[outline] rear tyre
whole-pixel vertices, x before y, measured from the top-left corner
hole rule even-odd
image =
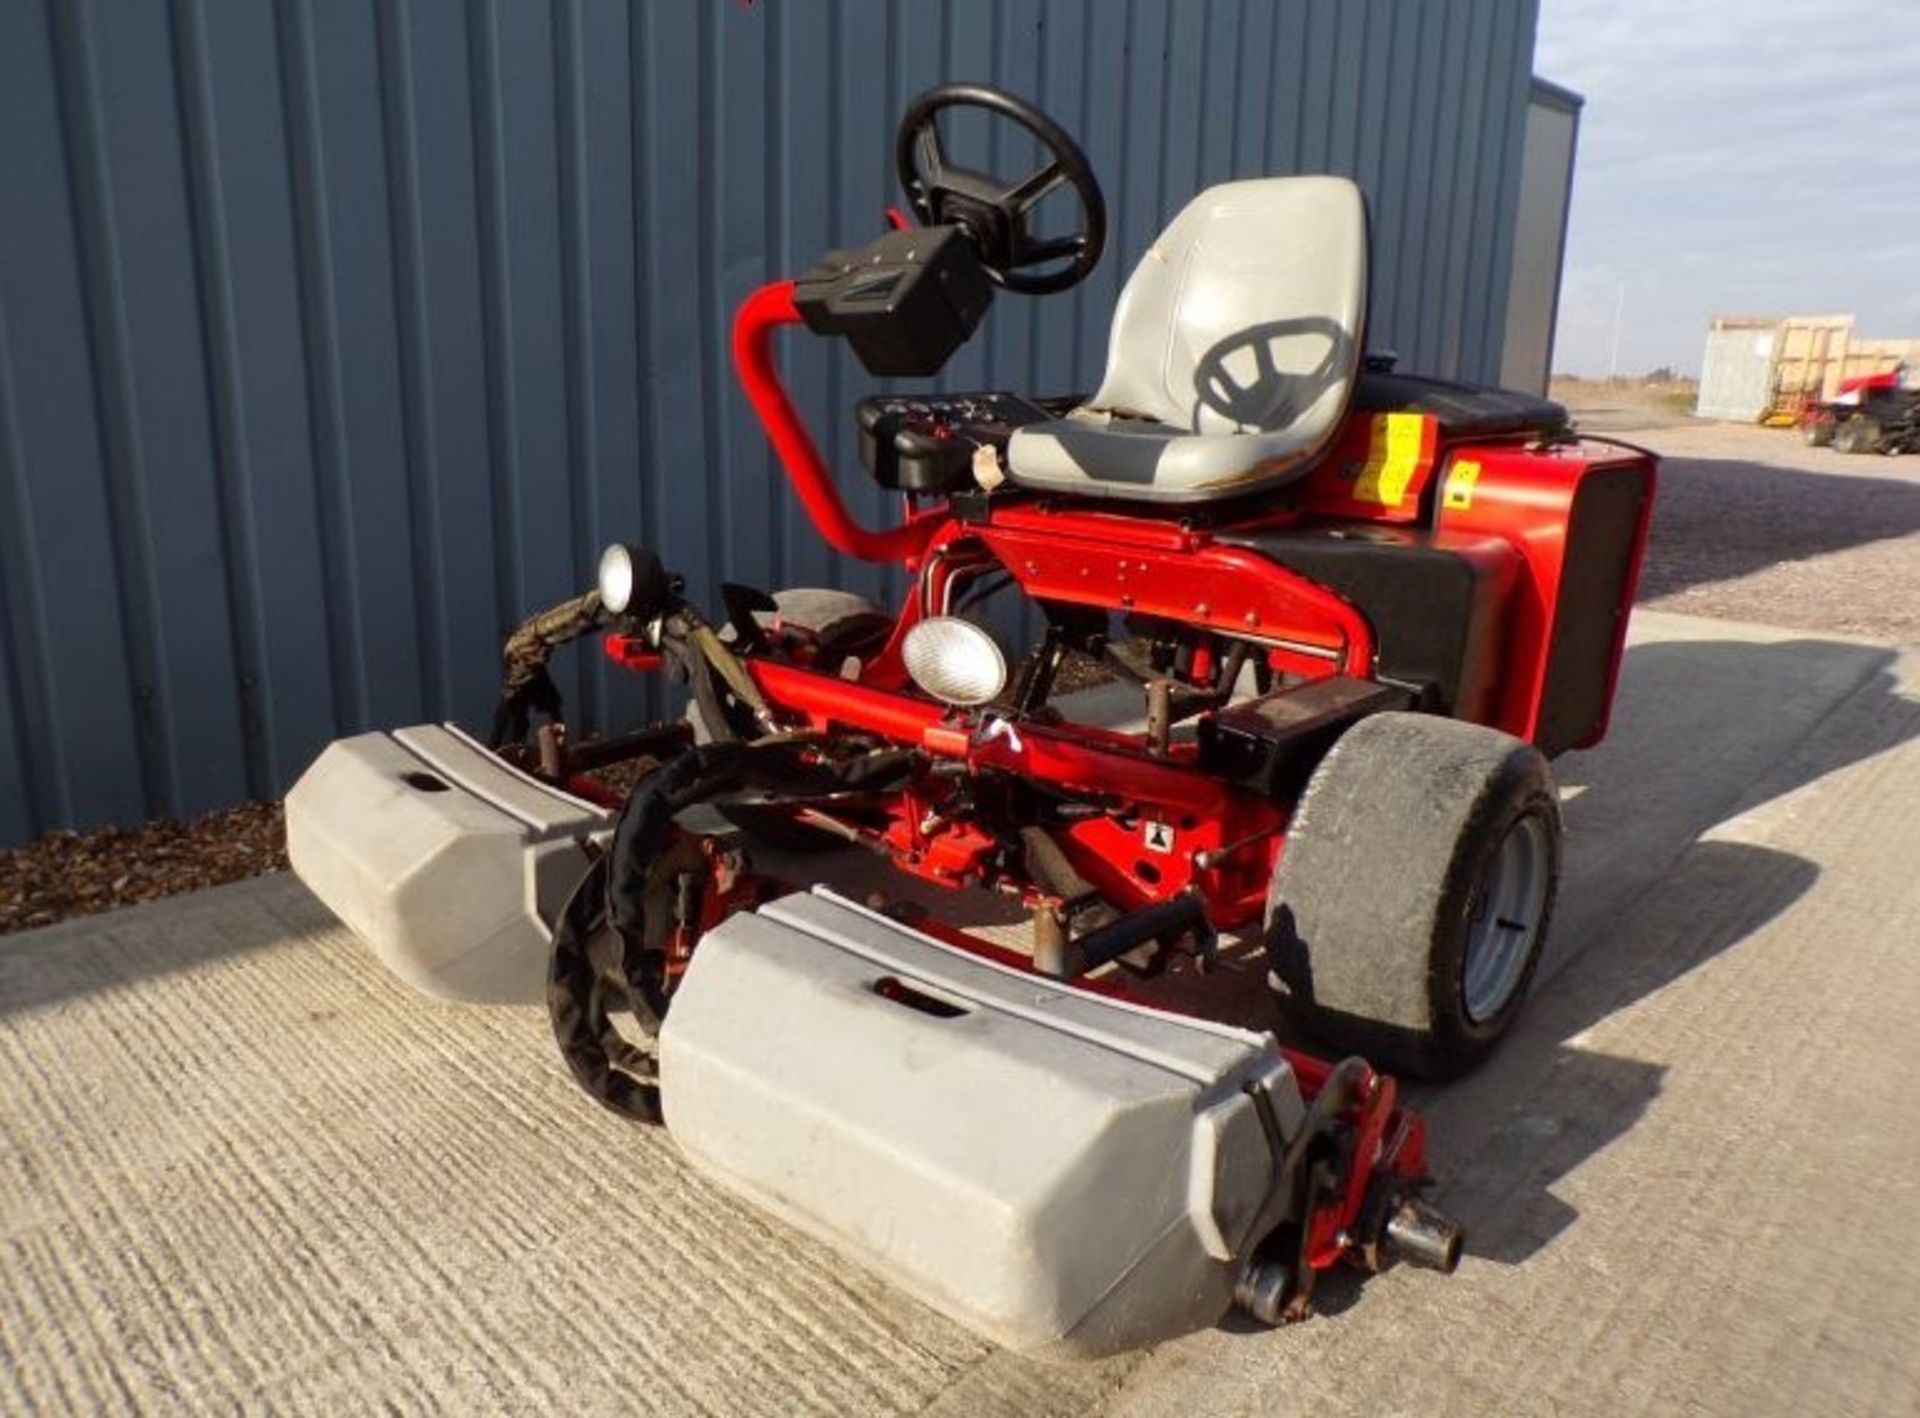
[[[1557,884],[1562,830],[1558,800],[1546,759],[1532,746],[1492,729],[1428,715],[1385,713],[1365,719],[1341,737],[1313,773],[1294,818],[1269,893],[1266,930],[1272,988],[1283,1027],[1337,1053],[1356,1052],[1395,1072],[1435,1081],[1458,1077],[1482,1061],[1515,1023],[1543,953]]]
[[[1836,451],[1851,454],[1864,454],[1876,451],[1880,445],[1881,429],[1872,419],[1856,416],[1838,425],[1833,434],[1832,445]]]
[[[857,648],[883,643],[891,621],[869,600],[852,593],[829,588],[791,588],[773,593],[777,611],[756,616],[764,628],[772,628],[775,621],[807,634],[823,647],[850,646]],[[745,834],[776,850],[803,853],[832,850],[847,845],[842,837],[800,824],[781,810],[750,805],[725,805],[718,810]],[[685,715],[697,745],[712,742],[716,737],[703,718],[698,704],[690,704]],[[846,660],[820,667],[827,673],[840,673]],[[722,638],[732,640],[731,629],[722,631]],[[728,734],[731,738],[746,730],[744,726]]]

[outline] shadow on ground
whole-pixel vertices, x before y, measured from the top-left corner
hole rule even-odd
[[[1447,1089],[1421,1088],[1411,1094],[1433,1128],[1438,1197],[1467,1228],[1469,1254],[1509,1264],[1521,1263],[1573,1223],[1578,1213],[1554,1193],[1554,1185],[1634,1128],[1660,1092],[1666,1068],[1658,1064],[1591,1051],[1577,1042],[1585,1029],[1642,1000],[1745,941],[1803,897],[1818,881],[1818,866],[1800,856],[1755,846],[1710,841],[1696,844],[1661,884],[1663,894],[1718,901],[1724,908],[1689,918],[1684,929],[1636,932],[1630,916],[1602,951],[1591,950],[1552,983],[1496,1057],[1474,1075]]]
[[[1653,642],[1632,649],[1626,671],[1633,701],[1649,722],[1622,726],[1636,753],[1573,755],[1560,777],[1581,790],[1566,807],[1573,850],[1610,835],[1604,909],[1589,912],[1557,975],[1540,987],[1515,1033],[1487,1066],[1451,1088],[1416,1090],[1415,1100],[1432,1121],[1441,1198],[1468,1227],[1470,1253],[1505,1263],[1521,1263],[1571,1224],[1576,1214],[1551,1188],[1634,1126],[1661,1090],[1663,1067],[1600,1053],[1579,1046],[1584,1032],[1753,937],[1813,889],[1821,871],[1814,861],[1788,850],[1702,836],[1724,821],[1907,742],[1920,724],[1891,672],[1896,652],[1857,643],[1797,639],[1771,642]],[[1855,735],[1809,733],[1841,701],[1793,713],[1800,726],[1775,737],[1745,698],[1766,684],[1794,687],[1796,674],[1817,674],[1856,685],[1842,697],[1871,732]],[[1655,885],[1664,902],[1686,902],[1685,911],[1639,912],[1632,908]],[[1744,735],[1713,727],[1758,721],[1764,732]],[[1660,705],[1676,711],[1653,719]]]
[[[54,1006],[68,999],[99,992],[137,988],[143,980],[193,969],[230,957],[282,946],[302,936],[315,936],[338,925],[333,917],[317,900],[287,880],[267,911],[228,909],[227,904],[239,893],[256,893],[275,878],[240,882],[0,938],[0,1023],[10,1014]]]
[[[1912,738],[1912,717],[1893,671],[1901,652],[1869,643],[1801,637],[1769,640],[1655,640],[1631,646],[1623,659],[1619,700],[1607,741],[1594,750],[1566,754],[1554,763],[1555,777],[1570,799],[1563,808],[1568,836],[1578,846],[1583,838],[1658,832],[1663,840],[1650,844],[1676,851],[1764,788],[1770,797],[1786,796],[1832,772]],[[1851,702],[1867,721],[1892,725],[1892,733],[1851,738],[1810,733],[1841,702]]]
[[[1554,954],[1516,1031],[1486,1066],[1454,1085],[1414,1087],[1407,1096],[1429,1120],[1438,1202],[1464,1222],[1470,1255],[1507,1264],[1522,1263],[1578,1219],[1554,1187],[1636,1126],[1662,1090],[1665,1069],[1657,1063],[1606,1054],[1581,1045],[1584,1033],[1752,938],[1816,887],[1821,869],[1809,858],[1779,847],[1713,839],[1712,830],[1732,817],[1907,742],[1920,726],[1892,671],[1898,652],[1870,644],[1800,637],[1786,640],[1647,641],[1628,651],[1617,735],[1603,750],[1566,756],[1555,768],[1567,788],[1568,859]],[[1181,1001],[1264,1028],[1260,952],[1248,945],[1211,981],[1186,983]],[[1857,735],[1814,732],[1842,702],[1868,731]],[[1321,1297],[1322,1313],[1336,1313],[1355,1293],[1352,1282],[1334,1282]],[[1634,908],[1652,891],[1687,909],[1648,913]]]
[[[1810,561],[1869,543],[1894,540],[1920,533],[1920,481],[1874,475],[1886,462],[1870,455],[1851,458],[1845,471],[1811,472],[1767,462],[1663,456],[1647,556],[1638,592],[1642,601],[1675,594],[1694,586],[1731,580],[1785,564]],[[1769,619],[1762,608],[1751,619]]]

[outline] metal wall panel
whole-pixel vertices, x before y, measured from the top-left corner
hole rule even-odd
[[[1532,85],[1523,143],[1506,315],[1501,381],[1506,387],[1544,394],[1548,391],[1572,189],[1580,112],[1584,99],[1536,77]]]
[[[1112,255],[1071,297],[1004,299],[942,382],[1066,392],[1097,381],[1111,306],[1131,262],[1197,187],[1237,175],[1329,170],[1356,175],[1372,199],[1376,263],[1371,340],[1416,369],[1489,380],[1498,374],[1535,14],[1534,0],[774,0],[391,0],[4,0],[0,24],[0,843],[59,826],[188,814],[282,789],[330,736],[441,715],[480,725],[490,712],[499,636],[518,618],[587,584],[597,546],[617,534],[655,541],[705,594],[720,578],[888,590],[889,572],[832,561],[793,505],[730,373],[730,311],[754,285],[873,232],[889,200],[892,126],[911,94],[944,77],[984,78],[1032,96],[1081,136],[1111,194]],[[867,517],[887,511],[856,465],[848,408],[869,383],[847,352],[797,336],[784,357],[801,404]],[[584,654],[560,667],[578,717],[592,726],[649,709],[637,687]]]

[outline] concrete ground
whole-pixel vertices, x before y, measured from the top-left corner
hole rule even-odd
[[[1613,740],[1563,761],[1570,851],[1552,966],[1515,1038],[1469,1081],[1419,1097],[1432,1123],[1439,1201],[1469,1225],[1469,1258],[1454,1278],[1404,1271],[1324,1291],[1333,1312],[1281,1332],[1228,1326],[1104,1364],[1054,1368],[1002,1354],[692,1175],[664,1136],[615,1120],[576,1091],[553,1052],[542,1012],[437,1006],[396,986],[292,879],[279,876],[5,939],[0,963],[0,1411],[356,1410],[574,1412],[1077,1414],[1500,1412],[1909,1413],[1920,1409],[1920,1284],[1912,1219],[1920,1209],[1920,651],[1647,611],[1637,616]]]

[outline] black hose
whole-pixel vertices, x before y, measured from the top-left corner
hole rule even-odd
[[[724,801],[735,793],[772,791],[791,801],[899,787],[913,772],[915,755],[909,750],[880,750],[843,763],[814,761],[806,755],[818,744],[805,739],[750,745],[733,742],[710,743],[686,750],[637,786],[621,809],[609,850],[588,869],[556,923],[549,963],[547,1005],[557,1044],[580,1086],[610,1109],[647,1124],[661,1121],[658,1080],[649,1054],[622,1038],[612,1023],[612,1013],[625,1004],[648,1033],[656,1031],[669,1006],[663,953],[649,942],[649,871],[669,846],[676,816],[696,803]]]
[[[662,1120],[656,1059],[621,1035],[612,1022],[612,1013],[623,1004],[631,1009],[642,1032],[651,1038],[658,1032],[659,1018],[626,984],[612,949],[618,939],[607,927],[605,899],[609,868],[604,854],[590,866],[562,911],[553,935],[546,995],[551,1025],[563,1057],[580,1086],[610,1110],[643,1123],[656,1124]]]

